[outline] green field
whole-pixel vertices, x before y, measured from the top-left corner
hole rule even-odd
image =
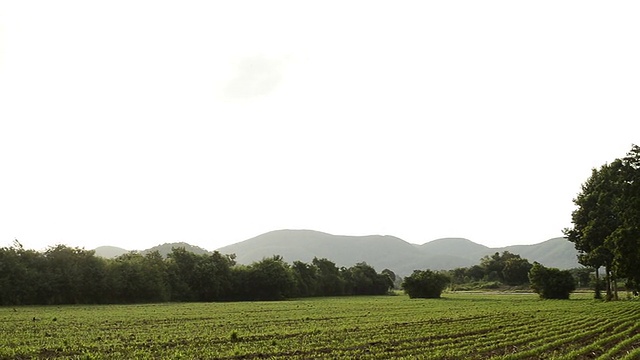
[[[215,303],[192,303],[137,305],[51,306],[0,307],[0,359],[59,358],[111,359],[204,358],[247,359],[270,358],[277,359],[340,358],[526,359],[552,358],[557,359],[640,359],[640,301],[596,302],[587,295],[578,295],[567,301],[540,300],[532,294],[449,294],[440,299],[410,299],[404,295],[394,296],[323,298],[273,302]]]

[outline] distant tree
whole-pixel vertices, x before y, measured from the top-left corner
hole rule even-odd
[[[107,296],[110,302],[121,303],[138,303],[161,302],[168,301],[170,294],[168,287],[168,283],[165,263],[160,254],[156,251],[144,255],[134,252],[127,253],[120,256],[110,262],[108,268],[108,285],[110,290]]]
[[[388,276],[392,281],[393,285],[393,289],[399,289],[401,285],[401,281],[400,277],[395,274],[392,270],[388,269],[383,269],[385,270],[382,270],[381,274]]]
[[[294,296],[299,297],[306,297],[317,296],[319,293],[319,287],[318,270],[316,266],[305,263],[301,261],[294,261],[291,268],[296,285],[295,286]]]
[[[339,268],[331,261],[325,258],[318,259],[314,257],[312,263],[318,270],[318,288],[320,296],[334,296],[343,295],[345,290],[345,280],[341,277]]]
[[[542,299],[568,299],[571,292],[575,290],[575,283],[570,271],[566,270],[560,270],[556,268],[547,268],[536,262],[535,261],[530,271],[529,276],[531,287]]]
[[[478,265],[474,265],[470,267],[469,267],[466,273],[469,279],[473,281],[478,281],[482,280],[485,275],[485,270],[482,266]]]
[[[459,284],[460,284],[464,283],[468,281],[468,270],[470,269],[463,267],[459,267],[453,269],[449,271],[449,275],[451,279],[452,283]]]
[[[145,254],[141,263],[141,267],[146,273],[143,278],[145,283],[146,293],[144,297],[148,299],[147,302],[160,302],[169,301],[171,295],[170,288],[167,265],[167,262],[163,256],[159,251],[152,251]]]
[[[506,260],[502,272],[503,278],[505,283],[509,285],[516,285],[527,284],[529,280],[528,277],[529,272],[533,265],[526,259],[521,258],[518,254],[514,257],[512,257]]]
[[[198,301],[216,301],[225,298],[226,294],[230,292],[232,283],[231,276],[231,268],[235,263],[235,256],[229,255],[223,255],[217,251],[211,254],[203,254],[197,255],[197,261],[195,269],[193,288]]]
[[[49,304],[72,304],[101,302],[104,292],[106,269],[105,263],[103,259],[95,257],[94,251],[68,247],[63,244],[48,248],[44,253],[46,271],[42,274],[43,290]]]
[[[384,274],[377,274],[374,268],[363,262],[361,262],[350,268],[344,271],[345,277],[348,277],[347,283],[349,287],[348,293],[354,295],[382,295],[387,293],[393,286],[393,282],[389,276]]]
[[[272,257],[253,263],[249,268],[248,278],[249,294],[252,300],[281,300],[290,297],[294,292],[296,283],[292,272],[288,264],[283,261],[282,257],[276,255]]]
[[[584,267],[575,268],[569,269],[570,274],[571,273],[578,288],[584,288],[589,287],[592,282],[592,276],[594,272],[592,268]]]
[[[197,275],[197,268],[199,261],[199,255],[188,251],[183,247],[178,247],[173,249],[168,255],[167,269],[171,292],[171,299],[174,301],[198,301],[197,289],[199,282]]]
[[[526,284],[528,280],[527,276],[528,272],[532,265],[526,259],[522,259],[520,255],[505,251],[501,254],[497,252],[490,256],[487,255],[480,260],[480,267],[484,269],[485,279],[489,281],[499,281],[506,284],[513,285]]]
[[[450,282],[449,277],[442,273],[434,272],[430,270],[416,270],[409,276],[404,278],[402,285],[403,290],[408,294],[410,298],[439,298],[442,292]]]
[[[484,270],[485,275],[485,280],[492,281],[502,281],[502,270],[504,266],[506,259],[510,254],[509,252],[505,252],[506,257],[501,256],[499,252],[496,252],[492,255],[487,255],[483,257],[480,261],[480,265]]]
[[[250,281],[250,267],[245,265],[236,265],[231,268],[231,288],[229,292],[225,295],[224,300],[230,300],[234,301],[243,300],[253,300],[252,287],[251,289],[252,284]]]
[[[391,281],[394,282],[396,281],[397,277],[395,273],[392,270],[388,269],[385,268],[385,269],[381,271],[381,274],[388,276]]]
[[[0,305],[16,305],[46,303],[46,300],[41,293],[43,288],[42,279],[42,264],[44,259],[41,254],[31,250],[25,250],[20,243],[16,241],[13,246],[0,248]]]

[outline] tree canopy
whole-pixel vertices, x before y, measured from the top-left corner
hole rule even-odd
[[[567,239],[573,243],[579,252],[579,263],[597,269],[604,266],[607,286],[607,298],[616,297],[615,279],[627,278],[627,286],[635,290],[640,290],[640,268],[636,265],[640,263],[640,147],[634,144],[625,157],[616,159],[610,163],[604,164],[598,169],[593,169],[590,177],[582,184],[581,191],[573,201],[576,207],[572,214],[572,227],[564,230]]]
[[[354,295],[385,295],[393,285],[389,272],[379,273],[366,263],[360,263],[348,268],[339,268],[332,262],[326,259],[316,259],[310,264],[297,261],[291,266],[279,256],[270,257],[246,266],[236,265],[234,256],[218,253],[196,254],[181,247],[175,248],[164,258],[157,250],[143,255],[133,252],[122,255],[114,259],[106,259],[95,256],[94,252],[60,245],[48,249],[43,253],[24,249],[17,240],[13,246],[0,249],[0,305],[49,304],[141,303],[175,301],[277,300],[295,297]]]
[[[429,270],[415,270],[411,275],[405,278],[402,284],[404,291],[408,294],[410,298],[440,298],[442,292],[450,282],[450,279],[447,275]]]
[[[529,273],[531,288],[544,299],[568,299],[571,292],[575,290],[575,284],[574,279],[570,271],[566,270],[560,270],[556,268],[547,268],[540,264],[535,262]]]

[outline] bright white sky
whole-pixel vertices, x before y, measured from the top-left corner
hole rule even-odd
[[[15,237],[29,248],[41,249],[60,243],[89,249],[105,244],[140,250],[165,242],[185,241],[211,250],[279,228],[304,228],[346,235],[390,234],[418,244],[443,237],[463,237],[491,247],[537,243],[559,235],[569,225],[573,199],[593,168],[624,155],[640,138],[640,10],[639,1],[318,1],[58,1],[0,0],[0,246],[9,246]]]

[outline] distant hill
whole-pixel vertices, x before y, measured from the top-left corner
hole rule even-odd
[[[177,248],[181,247],[185,248],[186,251],[194,253],[199,255],[204,254],[211,254],[211,252],[207,250],[200,247],[183,242],[176,243],[167,243],[159,245],[139,252],[143,255],[154,251],[158,251],[164,258],[171,252],[173,248]]]
[[[521,255],[521,257],[529,259],[532,262],[537,261],[546,266],[551,267],[556,267],[562,269],[568,269],[582,266],[577,261],[577,252],[572,243],[561,237],[551,239],[535,245],[517,245],[496,249],[501,252],[506,251]]]
[[[102,246],[94,249],[96,256],[111,259],[130,252],[134,251],[144,255],[157,250],[165,258],[172,250],[172,248],[184,247],[187,251],[199,254],[210,254],[211,252],[200,247],[183,242],[179,242],[177,243],[167,243],[144,250],[128,250],[112,246]]]
[[[446,238],[434,240],[420,245],[412,244],[396,237],[387,235],[353,236],[334,235],[322,232],[309,230],[278,230],[263,234],[247,240],[217,249],[221,254],[236,254],[236,263],[247,264],[275,255],[281,255],[288,264],[297,260],[309,263],[314,257],[330,259],[338,266],[350,267],[359,262],[366,262],[377,270],[390,269],[400,275],[409,275],[413,270],[420,269],[445,270],[461,267],[466,267],[478,264],[483,256],[505,251],[520,255],[532,262],[536,261],[546,266],[564,269],[580,267],[577,261],[577,252],[571,243],[562,238],[556,238],[532,245],[517,245],[498,248],[490,248],[463,238]],[[142,254],[157,250],[161,255],[166,257],[173,247],[183,247],[188,251],[198,254],[211,254],[208,250],[183,242],[163,244],[138,252]],[[108,246],[103,246],[95,249],[96,255],[107,258],[114,258],[130,251],[124,249]]]
[[[273,255],[281,255],[285,261],[290,263],[297,260],[310,263],[314,257],[326,258],[334,262],[338,266],[351,266],[363,261],[375,266],[378,271],[388,268],[395,267],[398,263],[406,260],[419,261],[421,256],[412,245],[396,237],[375,235],[371,236],[349,236],[333,235],[321,232],[308,230],[277,230],[260,235],[251,239],[218,249],[223,254],[236,254],[236,261],[241,264],[248,264]]]
[[[444,270],[475,265],[484,256],[499,252],[507,251],[518,254],[532,262],[537,261],[544,265],[563,269],[579,267],[576,257],[577,253],[572,244],[561,237],[533,245],[519,245],[500,248],[490,248],[462,238],[451,238],[439,239],[420,245],[411,244],[397,237],[376,235],[366,236],[347,236],[335,235],[309,230],[276,230],[217,250],[224,254],[236,254],[236,261],[241,264],[247,264],[274,255],[280,255],[289,263],[298,260],[309,263],[314,257],[329,259],[339,266],[351,266],[359,262],[365,261],[379,271],[388,268],[401,275],[407,275],[416,269]]]
[[[101,257],[109,259],[118,257],[119,256],[129,252],[130,251],[122,248],[111,246],[101,246],[94,249],[95,253],[95,255]]]

